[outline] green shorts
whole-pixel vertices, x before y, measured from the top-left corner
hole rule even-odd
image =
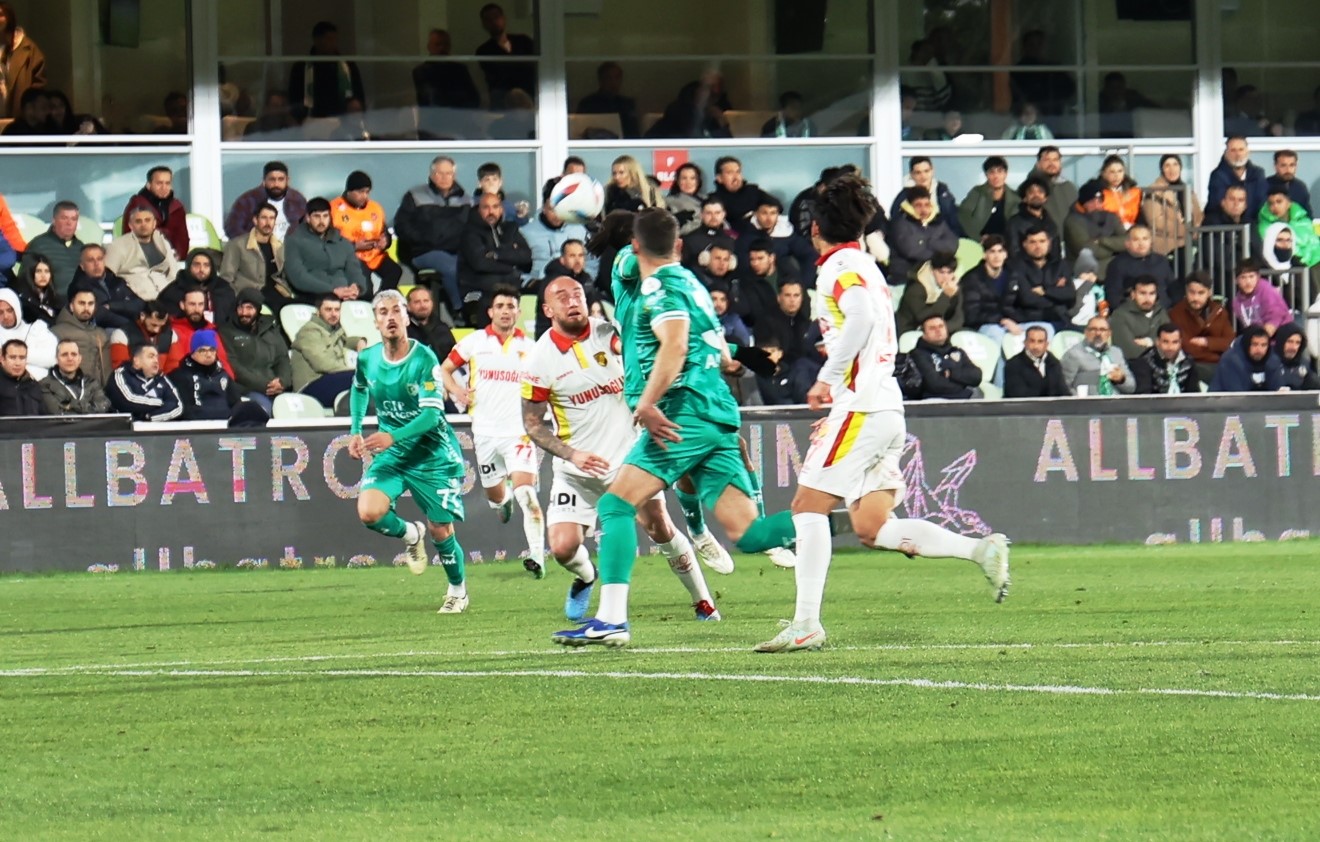
[[[365,471],[360,491],[374,490],[388,495],[392,509],[405,491],[409,492],[427,520],[433,523],[446,524],[465,519],[462,495],[463,474],[454,476],[455,467],[452,463],[426,459],[406,466],[384,457],[377,457]]]
[[[677,431],[683,441],[669,442],[663,450],[644,432],[638,439],[624,461],[661,479],[668,487],[687,474],[692,481],[698,496],[707,508],[712,508],[727,486],[732,485],[754,500],[753,487],[742,458],[738,431],[686,413],[677,413],[669,419],[681,428]]]

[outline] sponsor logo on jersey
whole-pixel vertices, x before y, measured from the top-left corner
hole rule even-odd
[[[419,386],[415,383],[409,383],[406,387],[407,391],[410,396],[416,396],[419,391]]]
[[[594,353],[594,360],[602,367],[606,367],[608,364],[608,359],[606,354],[603,351]]]

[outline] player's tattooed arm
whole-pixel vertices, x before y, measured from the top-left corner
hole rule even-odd
[[[524,428],[531,441],[545,451],[567,461],[572,461],[575,449],[559,438],[549,429],[545,421],[546,402],[523,399],[522,404]]]

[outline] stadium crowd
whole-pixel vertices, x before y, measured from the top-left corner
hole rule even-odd
[[[440,154],[421,182],[400,196],[392,218],[373,196],[370,173],[351,171],[339,196],[305,198],[282,162],[267,162],[261,183],[237,198],[223,223],[228,239],[222,249],[194,248],[169,167],[153,167],[123,211],[120,234],[104,244],[79,240],[80,209],[69,201],[56,202],[49,229],[25,243],[0,203],[0,349],[0,415],[124,411],[141,420],[193,419],[262,424],[287,392],[332,410],[348,390],[356,356],[373,338],[349,333],[343,323],[377,291],[406,285],[411,334],[445,359],[460,334],[485,328],[490,290],[511,283],[527,298],[523,319],[538,336],[548,326],[535,301],[546,281],[567,275],[583,282],[596,313],[610,313],[612,245],[597,221],[585,226],[559,219],[550,196],[560,175],[545,182],[535,209],[506,197],[498,164],[484,164],[470,193],[453,159]],[[1096,178],[1079,186],[1063,179],[1060,150],[1041,146],[1033,171],[1014,189],[1002,157],[984,160],[985,180],[959,199],[938,179],[930,157],[911,158],[908,186],[869,224],[864,246],[884,270],[894,292],[901,351],[896,373],[909,400],[1320,389],[1302,315],[1320,247],[1293,152],[1276,152],[1272,177],[1251,160],[1246,140],[1235,136],[1209,179],[1206,211],[1183,182],[1178,156],[1166,155],[1155,185],[1136,187],[1118,156],[1106,160]],[[851,165],[829,168],[794,197],[777,197],[748,179],[737,157],[720,157],[709,175],[694,163],[683,163],[666,189],[626,155],[605,175],[607,213],[668,207],[682,226],[681,260],[709,289],[728,342],[769,350],[772,364],[728,377],[742,404],[800,404],[824,361],[819,324],[810,316],[817,256],[810,237],[812,196]],[[1190,269],[1208,226],[1221,226],[1251,257]],[[568,158],[562,174],[586,171],[582,159]]]

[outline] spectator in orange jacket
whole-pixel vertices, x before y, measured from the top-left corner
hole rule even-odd
[[[27,248],[26,242],[18,228],[4,197],[0,194],[0,233],[16,253],[23,254]]]
[[[356,256],[362,262],[365,275],[375,274],[381,281],[380,290],[397,289],[402,273],[401,267],[386,253],[392,240],[382,205],[370,199],[372,181],[364,171],[354,171],[347,176],[344,193],[331,203],[331,220],[342,236],[354,244]]]
[[[1110,155],[1104,161],[1100,173],[1100,179],[1104,185],[1104,209],[1113,213],[1119,217],[1125,228],[1129,228],[1141,219],[1142,192],[1133,179],[1127,175],[1123,159],[1117,155]]]

